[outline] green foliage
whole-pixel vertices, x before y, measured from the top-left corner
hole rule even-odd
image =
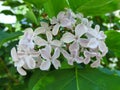
[[[6,42],[16,38],[21,35],[22,35],[22,32],[17,32],[9,33],[1,31],[0,32],[0,46],[2,46],[2,44]]]
[[[120,1],[118,0],[88,0],[90,1],[86,0],[68,0],[71,8],[75,11],[79,11],[87,15],[99,15],[104,14],[110,12],[111,12],[120,8]]]
[[[106,31],[107,39],[106,38],[106,43],[109,49],[114,52],[117,57],[120,57],[120,33],[116,31],[112,30],[108,31]]]
[[[38,72],[38,71],[34,73],[35,74],[31,77],[31,81],[35,82],[37,83],[33,83],[31,84],[30,82],[30,88],[28,89],[33,90],[115,90],[113,89],[118,90],[120,89],[119,85],[120,79],[119,77],[113,74],[110,74],[104,73],[97,69],[91,69],[87,68],[83,69],[79,69],[75,68],[75,69],[57,70],[49,72]],[[37,74],[38,76],[35,75]],[[110,73],[110,70],[109,71]]]
[[[16,0],[5,0],[3,4],[3,5],[8,6],[10,6],[13,11],[14,11],[15,7],[21,6],[22,5],[26,6],[28,10],[25,15],[23,14],[15,14],[17,13],[10,11],[12,10],[2,10],[0,13],[3,13],[7,15],[15,15],[17,19],[17,23],[21,24],[15,27],[14,28],[14,24],[4,24],[0,23],[0,30],[1,28],[0,35],[0,86],[0,90],[120,90],[120,59],[118,62],[117,69],[119,70],[114,70],[112,71],[108,69],[105,68],[101,69],[97,69],[83,68],[79,69],[80,65],[78,65],[78,69],[73,66],[68,66],[67,62],[63,61],[62,64],[62,68],[59,69],[61,70],[56,70],[50,69],[50,71],[41,71],[38,69],[34,71],[27,73],[29,74],[25,77],[20,76],[17,72],[15,67],[14,66],[10,56],[10,51],[12,47],[14,47],[17,42],[18,38],[18,37],[22,35],[22,30],[23,30],[28,27],[32,27],[33,29],[39,26],[39,22],[46,19],[46,18],[50,17],[50,18],[57,15],[59,11],[63,10],[66,8],[70,8],[75,12],[80,12],[87,16],[88,15],[90,15],[90,19],[94,21],[94,25],[98,24],[100,25],[102,30],[106,30],[107,40],[106,38],[106,43],[109,49],[108,55],[104,58],[106,62],[102,63],[104,67],[108,67],[107,65],[110,63],[109,58],[114,56],[111,52],[115,54],[114,58],[115,57],[120,58],[120,33],[114,30],[120,30],[120,25],[119,18],[115,16],[112,12],[116,10],[120,9],[120,1],[118,0],[23,0],[24,2],[22,3]],[[114,23],[113,30],[107,30],[108,28],[107,26],[103,25],[103,23],[107,24],[112,23]],[[107,13],[112,13],[107,16],[103,15]],[[4,31],[6,27],[7,29],[8,27],[8,32]],[[7,43],[7,46],[2,44]],[[21,30],[17,29],[21,27]]]

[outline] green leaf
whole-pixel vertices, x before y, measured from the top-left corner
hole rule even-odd
[[[50,18],[51,17],[56,16],[58,13],[59,12],[63,10],[68,7],[69,7],[67,1],[65,0],[49,0],[44,4],[44,8]]]
[[[30,3],[34,5],[38,8],[41,9],[42,5],[48,0],[23,0],[26,2]]]
[[[9,33],[1,31],[0,32],[0,47],[6,42],[10,40],[14,39],[23,34],[21,33],[23,32],[17,32]]]
[[[120,33],[116,31],[112,30],[107,31],[105,32],[107,36],[106,43],[109,49],[114,52],[117,57],[120,57]]]
[[[29,9],[29,12],[28,10],[25,16],[30,22],[35,24],[38,25],[39,24],[35,15],[31,9]]]
[[[68,0],[71,8],[75,11],[79,11],[86,15],[99,15],[104,14],[110,12],[112,12],[116,10],[120,9],[120,1],[118,0]]]
[[[108,74],[104,73],[97,69],[92,69],[88,68],[80,69],[74,68],[76,69],[57,70],[49,72],[42,72],[38,71],[34,74],[39,74],[37,77],[39,79],[34,84],[33,89],[31,86],[31,90],[120,90],[120,86],[119,85],[120,81],[120,77],[116,75],[112,74]],[[34,81],[34,77],[35,77],[33,74],[33,78],[31,78],[31,81]],[[40,73],[41,73],[42,73],[41,76]]]

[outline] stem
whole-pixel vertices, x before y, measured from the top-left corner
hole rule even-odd
[[[77,90],[80,90],[79,86],[78,77],[78,71],[76,66],[75,69],[75,74],[76,78]]]

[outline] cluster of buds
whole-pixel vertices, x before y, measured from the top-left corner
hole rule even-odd
[[[85,19],[81,13],[77,14],[73,13],[70,9],[67,9],[67,10],[59,12],[57,16],[58,17],[54,17],[48,21],[50,21],[49,23],[44,21],[40,22],[41,27],[36,28],[33,32],[32,28],[28,28],[24,31],[24,35],[23,36],[20,40],[17,46],[12,48],[11,53],[12,59],[13,57],[14,64],[17,69],[17,70],[21,75],[25,75],[27,74],[25,70],[40,68],[40,70],[49,70],[51,65],[53,65],[55,69],[59,69],[62,66],[61,63],[64,59],[65,60],[67,61],[69,65],[74,65],[74,63],[81,64],[81,63],[86,64],[90,64],[90,66],[94,68],[100,66],[100,61],[104,55],[108,52],[108,48],[106,47],[105,40],[106,36],[103,31],[100,31],[100,29],[99,25],[96,25],[93,29],[92,26],[93,22],[88,20],[86,17]],[[64,57],[63,60],[60,60],[61,55]]]

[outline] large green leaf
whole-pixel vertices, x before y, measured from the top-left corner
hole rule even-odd
[[[41,9],[41,8],[43,4],[44,3],[48,0],[23,0],[26,2],[30,3],[34,5],[38,8]]]
[[[73,69],[59,70],[48,72],[43,72],[37,71],[33,76],[30,81],[33,82],[31,81],[35,82],[29,85],[31,89],[29,90],[120,90],[120,77],[118,76],[113,75],[115,74],[108,74],[104,73],[97,69],[78,69],[77,68]],[[36,81],[33,80],[37,79],[36,80]]]
[[[109,49],[110,50],[114,52],[116,56],[120,57],[120,32],[115,31],[113,30],[109,30],[111,31],[106,31],[107,39],[106,38],[106,43]]]
[[[98,15],[103,14],[114,11],[120,9],[120,0],[68,0],[71,8],[75,11],[79,11],[87,15]]]
[[[31,9],[29,9],[29,12],[28,10],[25,16],[30,22],[35,24],[38,25],[39,24],[35,15]]]
[[[49,16],[50,17],[56,16],[58,13],[59,12],[63,10],[68,7],[68,4],[66,0],[48,0],[44,5],[45,10]]]
[[[9,33],[1,31],[0,32],[0,46],[4,43],[11,40],[16,38],[21,35],[22,35],[22,32],[17,32]]]

